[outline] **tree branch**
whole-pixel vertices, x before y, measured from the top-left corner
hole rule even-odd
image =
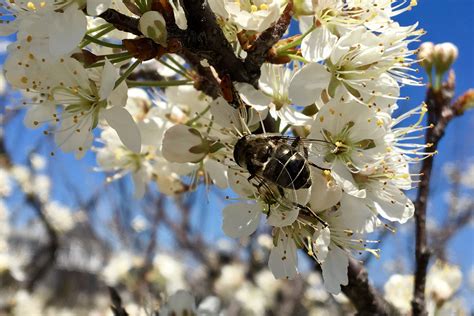
[[[29,277],[25,283],[25,287],[29,292],[33,291],[38,281],[41,280],[53,265],[56,259],[56,255],[59,248],[59,239],[58,234],[44,214],[44,204],[34,192],[25,192],[26,202],[31,205],[37,214],[39,219],[45,228],[49,239],[48,243],[37,250],[34,254],[26,270]],[[12,167],[12,163],[11,158],[6,148],[3,136],[0,132],[0,166],[8,169]]]
[[[368,277],[368,273],[362,265],[353,259],[349,260],[348,274],[349,282],[347,286],[343,286],[342,289],[343,293],[350,299],[358,312],[357,315],[397,315],[397,310],[393,307],[382,298],[378,292],[370,283]]]
[[[425,288],[427,269],[430,256],[430,251],[427,244],[426,219],[426,211],[430,187],[430,181],[434,158],[433,156],[436,151],[439,142],[443,136],[448,123],[457,115],[462,112],[456,107],[459,105],[451,106],[451,102],[454,94],[455,80],[454,72],[452,70],[448,79],[439,90],[434,90],[433,87],[429,87],[427,92],[426,101],[428,108],[428,124],[433,127],[427,130],[425,137],[427,144],[432,144],[432,146],[427,148],[425,152],[433,154],[423,160],[421,171],[421,179],[415,203],[416,250],[415,251],[416,264],[414,288],[414,294],[412,303],[413,315],[427,315],[425,303]]]
[[[260,78],[260,68],[265,61],[270,50],[281,38],[289,27],[293,13],[293,2],[289,1],[282,15],[275,24],[260,34],[260,35],[252,45],[245,60],[245,66],[251,77]]]
[[[212,88],[207,91],[213,97],[216,93],[215,84],[211,78],[211,74],[200,66],[199,62],[205,59],[214,67],[221,78],[228,75],[232,81],[249,83],[256,87],[260,76],[260,68],[265,60],[267,53],[278,41],[286,31],[290,23],[292,14],[292,1],[289,2],[283,14],[277,22],[266,30],[262,32],[254,44],[245,61],[235,55],[234,51],[217,22],[214,14],[205,1],[201,0],[183,0],[183,7],[187,18],[188,28],[184,31],[180,29],[169,18],[167,21],[168,41],[178,41],[182,47],[178,53],[186,58],[202,77],[206,78],[205,83],[210,83]],[[143,36],[138,27],[138,19],[130,17],[112,9],[108,9],[99,16],[119,29],[139,36]]]

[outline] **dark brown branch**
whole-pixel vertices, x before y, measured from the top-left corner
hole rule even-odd
[[[181,54],[194,69],[196,72],[194,87],[198,90],[203,92],[215,99],[221,94],[221,89],[218,82],[213,73],[210,67],[205,67],[201,65],[201,60],[196,55],[191,52],[187,50],[182,50]]]
[[[456,107],[451,106],[451,102],[454,94],[454,89],[455,81],[454,72],[451,72],[448,79],[439,90],[434,90],[433,87],[429,87],[427,92],[426,101],[428,108],[428,124],[433,127],[428,129],[425,136],[426,143],[431,145],[426,152],[434,154],[423,160],[421,170],[421,179],[415,203],[415,211],[416,245],[415,253],[416,263],[414,293],[412,304],[413,312],[413,316],[422,315],[426,315],[425,296],[425,288],[427,269],[430,256],[430,251],[428,248],[426,226],[426,212],[430,186],[431,173],[433,166],[434,156],[439,142],[443,136],[448,123],[450,122],[452,118],[461,113]]]
[[[343,293],[350,299],[357,311],[357,315],[397,315],[396,310],[382,298],[378,292],[370,283],[368,277],[368,273],[362,265],[353,259],[349,260],[348,274],[349,282],[347,286],[343,286],[342,289]]]
[[[251,77],[247,72],[244,62],[236,56],[230,44],[217,23],[215,16],[207,4],[202,0],[183,0],[183,6],[185,11],[188,24],[187,30],[181,34],[177,34],[184,48],[195,54],[201,59],[207,59],[209,63],[213,66],[221,77],[229,75],[233,81],[255,83],[259,77]]]
[[[98,16],[103,19],[109,23],[113,24],[115,28],[122,31],[134,34],[134,35],[141,36],[142,34],[138,28],[139,20],[135,18],[130,17],[119,12],[113,9],[108,9]]]
[[[168,39],[179,41],[183,51],[178,53],[186,55],[198,72],[206,81],[212,85],[209,92],[211,96],[215,96],[216,86],[212,81],[211,73],[198,63],[205,59],[214,67],[221,78],[228,75],[232,81],[245,82],[256,86],[260,75],[260,68],[265,60],[267,53],[272,47],[284,34],[291,20],[292,10],[292,2],[288,4],[283,14],[278,21],[259,36],[245,61],[236,56],[231,45],[227,40],[216,20],[215,15],[204,0],[184,0],[183,5],[186,15],[188,27],[184,32],[168,19],[167,23]],[[112,9],[108,9],[99,16],[119,29],[139,36],[143,36],[138,27],[138,19],[127,16]]]
[[[251,76],[260,77],[260,70],[261,66],[266,60],[269,50],[279,41],[286,31],[291,21],[291,18],[293,14],[293,2],[289,1],[282,15],[275,24],[260,34],[260,35],[252,45],[245,60],[245,65]]]

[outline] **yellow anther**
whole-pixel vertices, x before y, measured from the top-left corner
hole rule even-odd
[[[377,121],[377,126],[382,127],[384,124],[383,120],[379,119]]]
[[[343,143],[339,141],[336,141],[335,145],[338,147],[342,147],[343,145]]]
[[[268,10],[268,5],[264,3],[263,2],[260,6],[260,10]]]
[[[27,3],[27,8],[30,10],[36,10],[36,7],[34,3],[30,1],[30,2]]]
[[[255,5],[251,5],[251,11],[252,13],[258,11],[258,7]]]

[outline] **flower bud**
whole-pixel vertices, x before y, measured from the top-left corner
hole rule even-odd
[[[469,110],[474,108],[474,89],[469,89],[469,90],[459,97],[458,101],[455,103],[459,103],[458,110],[458,115],[463,113],[464,111]]]
[[[424,68],[425,68],[427,72],[431,72],[432,67],[433,63],[433,56],[434,44],[431,42],[425,42],[420,45],[418,53],[419,64]]]
[[[209,144],[207,140],[202,137],[199,131],[191,127],[182,124],[178,124],[168,129],[164,135],[162,145],[162,152],[164,158],[171,162],[184,163],[201,161],[209,152]]]
[[[142,15],[139,21],[139,29],[146,37],[150,38],[157,43],[163,46],[167,46],[167,34],[166,23],[162,14],[156,11],[148,11]]]
[[[447,71],[451,66],[453,62],[457,59],[458,55],[458,50],[456,46],[452,43],[446,42],[447,43],[436,44],[433,50],[433,55],[434,63],[438,73],[443,73]]]

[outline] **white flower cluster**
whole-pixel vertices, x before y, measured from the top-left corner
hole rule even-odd
[[[93,144],[95,127],[101,128],[99,146],[94,146],[101,170],[112,173],[108,179],[113,180],[129,173],[133,176],[137,198],[143,196],[149,183],[156,182],[161,193],[174,194],[193,189],[202,181],[223,188],[230,186],[237,195],[236,202],[225,207],[223,229],[230,237],[245,238],[254,233],[263,217],[273,229],[273,248],[270,254],[269,266],[275,277],[293,279],[298,271],[297,249],[303,249],[321,264],[325,286],[331,293],[339,293],[341,285],[348,284],[347,269],[350,256],[366,250],[378,255],[378,250],[370,247],[365,235],[388,221],[404,223],[413,215],[414,206],[402,191],[411,188],[414,181],[408,165],[424,157],[424,145],[414,143],[424,128],[420,124],[427,107],[423,105],[394,118],[402,85],[420,85],[419,80],[411,74],[415,51],[408,46],[424,33],[415,25],[403,27],[391,19],[416,5],[416,1],[396,0],[346,0],[296,1],[270,0],[208,1],[225,36],[235,49],[236,58],[244,56],[259,33],[274,25],[290,4],[302,33],[280,40],[269,52],[279,64],[264,63],[257,86],[239,82],[226,82],[204,58],[199,64],[221,83],[222,95],[214,99],[190,86],[198,76],[185,61],[169,50],[167,23],[172,20],[181,31],[186,31],[189,23],[179,1],[164,1],[172,14],[165,15],[151,9],[151,2],[145,0],[125,6],[117,1],[78,1],[16,1],[3,5],[3,34],[17,32],[17,41],[9,46],[5,69],[6,77],[11,85],[25,90],[27,114],[24,122],[30,127],[48,126],[44,133],[53,136],[58,147],[81,158]],[[114,26],[96,17],[110,7],[121,13],[139,18],[138,28],[146,38],[168,52],[145,64],[129,45],[130,34],[117,31]],[[155,82],[126,80],[140,64],[165,80]],[[412,116],[419,116],[417,123],[403,128],[399,123]],[[164,91],[132,88],[137,86],[162,86]]]
[[[427,307],[428,315],[455,315],[462,314],[462,303],[453,297],[460,288],[462,282],[463,276],[459,267],[440,260],[437,260],[428,272],[425,293],[427,300]],[[393,274],[384,286],[385,295],[385,299],[392,304],[403,314],[409,314],[411,310],[411,302],[413,298],[413,291],[414,275],[409,275]]]

